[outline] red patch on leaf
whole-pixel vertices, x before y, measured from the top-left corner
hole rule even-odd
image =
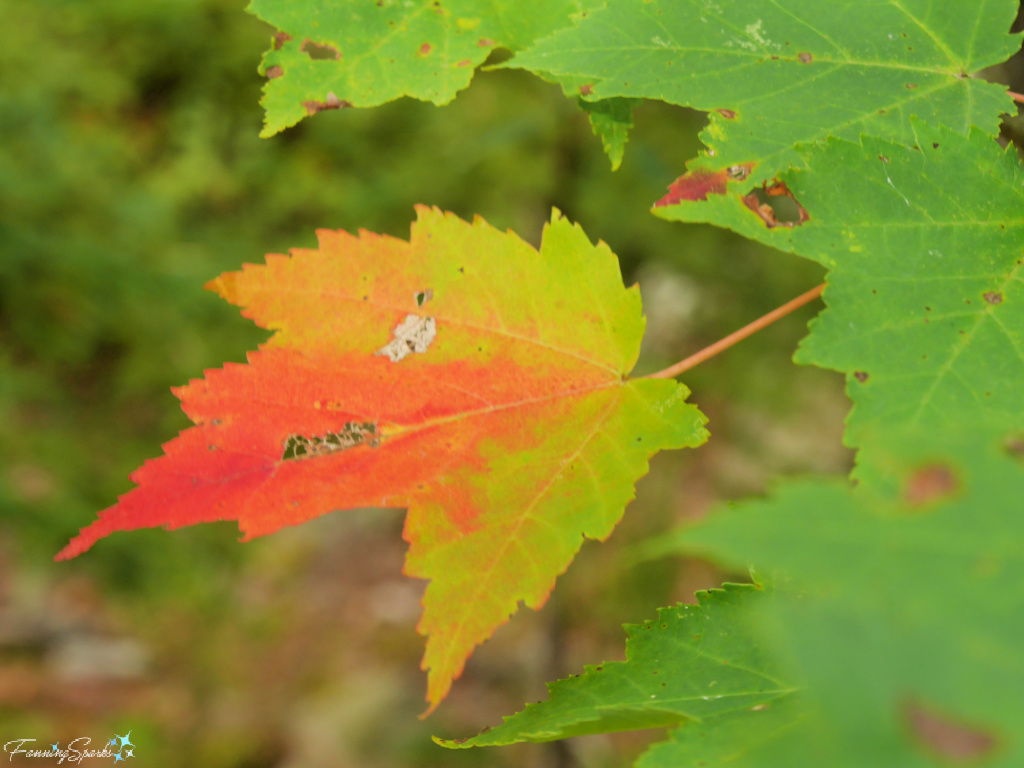
[[[702,169],[696,169],[681,176],[669,186],[668,193],[654,204],[655,208],[673,205],[686,201],[698,201],[707,199],[709,194],[724,194],[729,180],[727,170],[713,171]]]
[[[477,41],[478,47],[487,48],[496,46],[496,41],[486,38],[482,38]]]
[[[424,43],[418,48],[417,54],[421,56],[426,56],[430,54],[432,50],[432,45],[428,43]]]
[[[734,110],[726,109],[719,109],[715,110],[726,119],[730,120],[735,119],[737,114]]]
[[[279,50],[283,47],[285,43],[293,39],[292,36],[284,32],[277,32],[273,38],[273,50]]]
[[[593,84],[584,84],[579,87],[580,94],[584,96],[591,95],[593,91]]]
[[[471,65],[472,61],[468,59],[459,60],[456,64],[457,67],[465,67]]]

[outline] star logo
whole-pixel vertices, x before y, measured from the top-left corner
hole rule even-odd
[[[124,759],[118,752],[114,756],[114,762],[120,761]]]
[[[126,746],[134,747],[135,745],[130,742],[129,738],[131,731],[130,731],[124,736],[118,736],[115,738],[120,742],[119,746],[119,750],[124,748]],[[113,739],[111,743],[113,744]]]
[[[53,751],[58,751],[59,749],[59,742],[51,745]]]
[[[133,757],[133,750],[129,749],[128,749],[126,751],[126,757]]]

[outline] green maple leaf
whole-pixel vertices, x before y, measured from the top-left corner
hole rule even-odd
[[[395,0],[299,0],[252,0],[247,10],[280,30],[261,64],[260,73],[269,77],[262,102],[267,114],[262,136],[268,137],[317,112],[349,106],[371,107],[405,96],[441,104],[451,101],[458,91],[468,86],[475,70],[497,46],[518,51],[537,39],[571,23],[571,18],[595,4],[589,0],[458,0],[402,2]]]
[[[727,584],[724,589],[698,593],[699,605],[680,605],[659,610],[658,619],[627,628],[626,661],[587,667],[584,674],[550,684],[549,700],[531,705],[496,727],[466,741],[436,740],[447,747],[492,746],[526,741],[541,742],[588,734],[647,728],[678,727],[672,738],[704,759],[737,752],[738,743],[719,740],[712,744],[703,744],[709,731],[740,736],[740,743],[756,742],[779,729],[787,729],[798,716],[798,707],[789,703],[794,688],[774,657],[764,649],[749,621],[750,607],[767,601],[759,586]]]
[[[654,99],[710,111],[710,123],[701,138],[710,150],[690,167],[699,173],[746,164],[754,182],[769,178],[796,160],[793,144],[836,136],[855,140],[863,133],[911,142],[911,116],[942,122],[965,134],[973,124],[988,134],[996,133],[1000,114],[1012,108],[1004,88],[969,76],[1004,60],[1018,50],[1021,36],[1007,34],[1019,4],[1011,0],[964,2],[960,0],[869,0],[853,3],[818,0],[779,0],[773,2],[678,0],[611,0],[604,9],[596,10],[517,55],[506,65],[534,71],[547,79],[584,84],[586,98],[636,97]]]
[[[788,740],[784,754],[768,748],[751,766],[793,766],[793,754],[804,755],[806,765],[911,767],[977,761],[991,767],[1024,765],[1024,737],[1019,726],[1024,714],[1024,656],[1020,653],[1024,626],[1024,462],[1018,433],[982,434],[965,425],[940,433],[917,429],[873,436],[879,482],[861,482],[855,489],[842,482],[804,482],[781,486],[768,500],[748,503],[717,514],[666,543],[665,548],[706,555],[729,566],[783,570],[791,580],[762,623],[763,633],[798,661],[800,679],[818,712]]]
[[[659,208],[657,212],[669,219],[712,222],[773,246],[810,258],[828,267],[827,309],[811,326],[811,333],[801,345],[795,360],[845,372],[854,408],[847,422],[847,443],[863,445],[863,431],[900,423],[937,428],[971,419],[977,429],[1001,429],[1008,424],[1024,425],[1024,405],[1019,382],[1024,380],[1024,271],[1021,247],[1024,242],[1024,174],[1014,152],[1006,152],[976,129],[968,139],[949,129],[913,124],[915,148],[866,137],[860,145],[840,140],[798,149],[803,170],[793,170],[778,177],[810,217],[802,225],[769,227],[738,193],[709,194],[703,205]]]

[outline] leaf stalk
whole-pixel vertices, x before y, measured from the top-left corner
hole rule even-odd
[[[812,301],[820,296],[825,287],[823,283],[788,302],[729,335],[692,355],[662,370],[639,378],[672,378],[696,366]]]

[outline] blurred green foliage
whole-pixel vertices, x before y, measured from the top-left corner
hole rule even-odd
[[[363,765],[542,765],[541,747],[453,755],[429,743],[428,734],[463,735],[487,723],[472,719],[514,710],[547,679],[565,674],[606,647],[620,648],[621,622],[642,620],[679,595],[677,565],[661,563],[630,569],[622,563],[621,544],[666,527],[686,511],[679,484],[696,473],[669,459],[658,465],[613,542],[585,552],[560,584],[544,618],[523,619],[457,684],[449,720],[415,721],[423,682],[414,665],[423,645],[407,624],[399,635],[378,626],[357,642],[310,593],[325,580],[337,591],[362,589],[366,553],[335,535],[351,534],[400,554],[400,517],[374,513],[372,522],[316,521],[312,531],[239,546],[233,524],[117,535],[77,561],[56,565],[50,559],[72,534],[132,486],[127,475],[188,423],[168,389],[245,354],[268,336],[201,286],[220,273],[290,247],[313,247],[316,227],[367,229],[407,237],[414,203],[433,204],[468,218],[476,214],[535,243],[554,205],[620,255],[628,282],[640,278],[653,331],[641,367],[652,370],[690,353],[817,283],[821,269],[710,228],[668,224],[647,213],[696,149],[700,114],[655,104],[640,105],[622,167],[614,175],[583,113],[557,89],[518,71],[484,72],[447,108],[405,100],[376,109],[327,112],[271,140],[260,140],[258,58],[272,32],[233,0],[0,0],[0,19],[9,36],[0,50],[0,605],[42,606],[51,592],[105,616],[99,629],[136,636],[152,651],[150,703],[90,705],[8,693],[3,670],[20,669],[21,650],[0,646],[0,722],[44,739],[79,728],[137,728],[155,764],[202,766],[279,765],[294,747],[281,718],[303,696],[324,694],[323,665],[340,646],[375,650],[402,692],[388,720],[365,723]],[[761,474],[725,469],[736,450],[771,469],[804,470],[816,462],[818,436],[789,462],[766,437],[784,415],[832,441],[842,416],[837,376],[792,367],[788,360],[813,307],[687,376],[695,400],[712,419],[707,478],[694,507],[759,486]],[[522,683],[515,665],[492,673],[510,692],[488,705],[464,703],[487,694],[486,664],[546,626],[572,650]],[[28,671],[52,685],[45,662],[53,643],[28,647]],[[239,709],[230,727],[208,713],[233,701]],[[816,409],[800,393],[823,387],[826,404]],[[328,546],[342,547],[352,564],[337,565]],[[601,766],[615,754],[595,751],[584,763]],[[292,628],[307,633],[297,653]]]

